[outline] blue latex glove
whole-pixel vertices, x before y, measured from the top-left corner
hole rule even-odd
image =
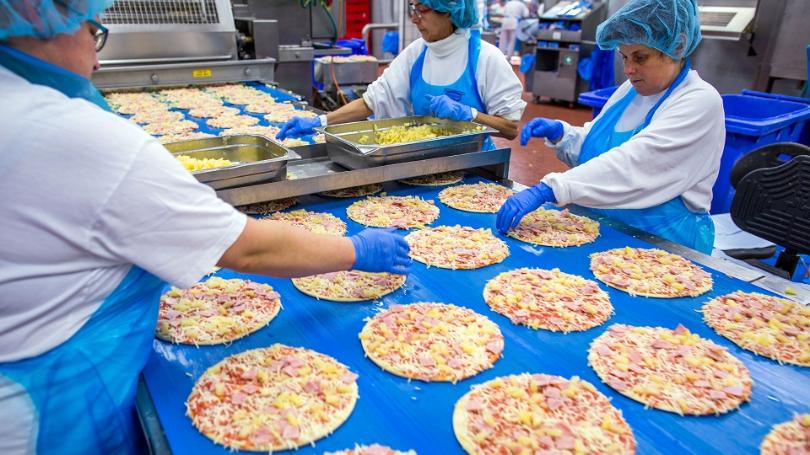
[[[560,121],[537,117],[533,119],[524,126],[521,132],[520,143],[522,146],[526,146],[530,138],[533,137],[547,138],[552,141],[555,142],[561,138],[564,132],[563,124]]]
[[[430,104],[430,113],[435,117],[447,119],[455,121],[473,121],[473,116],[472,111],[470,107],[459,102],[455,101],[446,95],[437,96],[425,95]]]
[[[412,260],[408,254],[410,250],[408,243],[400,236],[393,233],[396,229],[366,229],[355,235],[350,237],[355,249],[355,262],[352,268],[358,270],[370,272],[388,272],[398,274],[408,274]]]
[[[297,136],[313,134],[316,127],[321,126],[321,122],[320,117],[309,118],[293,117],[282,126],[280,132],[276,135],[276,139],[283,140],[290,136]]]
[[[510,197],[503,205],[497,213],[496,227],[500,233],[505,233],[509,230],[517,227],[520,222],[525,215],[535,210],[547,202],[556,202],[556,199],[551,188],[544,183],[540,184],[522,191]]]

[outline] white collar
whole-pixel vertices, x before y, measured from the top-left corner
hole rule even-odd
[[[466,47],[468,43],[470,29],[458,29],[446,38],[435,42],[425,42],[425,43],[433,55],[440,58],[446,57],[458,51],[462,47]]]

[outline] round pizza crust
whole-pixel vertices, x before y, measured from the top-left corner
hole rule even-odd
[[[294,198],[285,198],[287,199],[282,199],[257,203],[236,207],[239,210],[244,213],[254,215],[266,215],[273,212],[284,210],[296,204],[298,199]]]
[[[322,196],[337,198],[351,198],[367,196],[382,191],[382,184],[370,184],[354,187],[327,191],[319,193]]]
[[[357,376],[345,366],[331,357],[308,349],[275,344],[269,347],[250,350],[226,358],[210,368],[197,380],[186,402],[186,412],[195,427],[205,436],[229,449],[259,452],[272,452],[297,448],[329,435],[349,417],[358,398]]]
[[[410,254],[412,258],[429,266],[452,269],[477,269],[503,261],[509,254],[508,245],[493,235],[491,229],[476,229],[471,227],[451,226],[439,226],[434,228],[423,229],[409,234],[405,237],[411,248]]]
[[[810,363],[810,308],[795,302],[758,293],[737,292],[717,297],[705,303],[702,309],[704,321],[718,333],[744,349],[777,361],[807,367]]]
[[[511,453],[576,453],[633,455],[636,450],[636,442],[631,429],[618,409],[612,406],[608,398],[597,390],[593,385],[575,376],[569,380],[558,376],[526,373],[501,377],[476,385],[455,404],[453,416],[453,429],[457,439],[468,454]]]
[[[292,279],[293,285],[301,292],[318,299],[340,302],[351,302],[375,300],[393,292],[403,286],[407,276],[383,272],[378,273],[350,270],[316,275]]]
[[[444,189],[439,194],[439,198],[441,202],[453,208],[464,211],[480,213],[493,213],[497,212],[506,200],[515,193],[513,190],[494,183],[484,183],[480,182],[475,184],[458,185]]]
[[[795,416],[793,420],[776,425],[772,429],[763,440],[760,446],[760,455],[797,455],[810,453],[810,414],[800,414]]]
[[[377,314],[366,323],[359,335],[366,356],[387,372],[407,378],[425,381],[446,381],[455,382],[475,375],[492,367],[502,354],[504,339],[497,325],[487,318],[467,308],[447,304],[422,302],[406,305],[393,305],[387,310]]]
[[[625,247],[591,254],[590,268],[596,278],[608,285],[633,295],[662,298],[695,297],[711,290],[713,286],[713,280],[709,273],[683,257],[658,249],[650,249]]]
[[[515,229],[509,231],[508,236],[531,244],[555,247],[564,247],[577,246],[594,242],[599,235],[599,223],[588,218],[570,213],[567,209],[561,210],[549,210],[541,208],[526,215]]]
[[[435,221],[439,215],[439,209],[434,204],[432,200],[425,200],[416,196],[383,196],[379,197],[371,196],[351,204],[347,209],[347,214],[349,218],[358,223],[368,226],[385,228],[390,227],[404,229],[422,227]]]
[[[227,343],[248,335],[269,324],[281,309],[280,296],[271,286],[246,280],[236,279],[227,280],[217,277],[213,277],[186,290],[173,288],[161,297],[156,333],[156,337],[169,342],[185,344],[204,345]]]
[[[409,178],[400,180],[401,183],[414,186],[442,186],[454,184],[460,182],[464,176],[464,171],[451,171],[447,172],[434,174]]]
[[[613,313],[613,308],[607,293],[599,288],[596,282],[562,272],[556,268],[552,270],[522,268],[499,274],[487,283],[484,289],[484,300],[494,311],[507,317],[514,323],[524,325],[534,329],[543,329],[560,332],[584,331],[600,325],[607,321]]]
[[[358,446],[352,449],[347,449],[334,452],[325,452],[324,455],[416,455],[416,451],[410,450],[405,452],[393,449],[389,447],[377,444],[373,444],[368,446]]]
[[[265,220],[282,221],[308,230],[316,234],[342,236],[346,234],[346,224],[339,218],[328,213],[307,211],[303,209],[287,212],[276,212],[269,215]]]
[[[751,396],[752,380],[746,367],[723,347],[689,332],[686,328],[680,325],[674,330],[658,327],[637,327],[619,324],[614,324],[592,342],[588,352],[588,361],[602,381],[620,393],[650,407],[683,415],[708,415],[725,413],[736,409]]]

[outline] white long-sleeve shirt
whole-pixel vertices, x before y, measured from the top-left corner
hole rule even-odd
[[[694,212],[709,211],[713,185],[717,177],[725,140],[724,110],[721,97],[711,85],[701,79],[696,71],[691,71],[684,80],[661,105],[653,116],[649,125],[622,145],[566,172],[547,174],[542,181],[552,188],[559,205],[575,204],[595,208],[626,208],[635,209],[653,207],[681,195],[688,209]],[[584,141],[594,121],[576,128],[564,122],[564,135],[558,144],[545,143],[555,149],[559,159],[571,166],[576,165]],[[625,111],[616,128],[617,131],[627,131],[639,125],[663,93],[650,96],[637,96]],[[619,87],[606,104],[600,116],[627,93],[632,84],[628,81]]]
[[[410,100],[410,74],[413,66],[425,45],[428,46],[422,76],[427,83],[434,85],[449,85],[456,81],[466,69],[468,60],[468,43],[470,31],[466,29],[459,29],[448,37],[437,42],[427,43],[421,38],[413,42],[399,55],[376,81],[369,86],[364,98],[367,105],[374,113],[376,118],[392,118],[413,115],[413,109]],[[482,41],[476,72],[479,93],[486,107],[487,113],[515,121],[519,120],[526,105],[522,98],[523,87],[509,64],[497,48],[486,42]]]
[[[524,2],[520,0],[511,0],[505,4],[503,13],[504,17],[501,26],[502,30],[516,30],[520,18],[528,17],[530,13],[528,8]]]

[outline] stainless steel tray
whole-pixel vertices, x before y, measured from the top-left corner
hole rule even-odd
[[[257,135],[234,135],[184,141],[165,144],[166,148],[174,155],[186,155],[197,159],[212,158],[227,159],[235,163],[231,166],[192,172],[197,180],[210,186],[215,189],[224,189],[259,183],[277,181],[286,179],[287,161],[301,159],[297,153],[263,136]]]
[[[356,122],[323,127],[329,157],[336,163],[351,169],[356,169],[416,160],[474,152],[482,149],[486,135],[497,133],[495,129],[472,122],[455,122],[428,116],[413,116],[393,119],[376,120]],[[360,143],[360,138],[366,136],[373,138],[376,131],[384,131],[393,127],[407,125],[413,126],[432,125],[451,130],[454,134],[430,139],[387,145],[369,145]]]

